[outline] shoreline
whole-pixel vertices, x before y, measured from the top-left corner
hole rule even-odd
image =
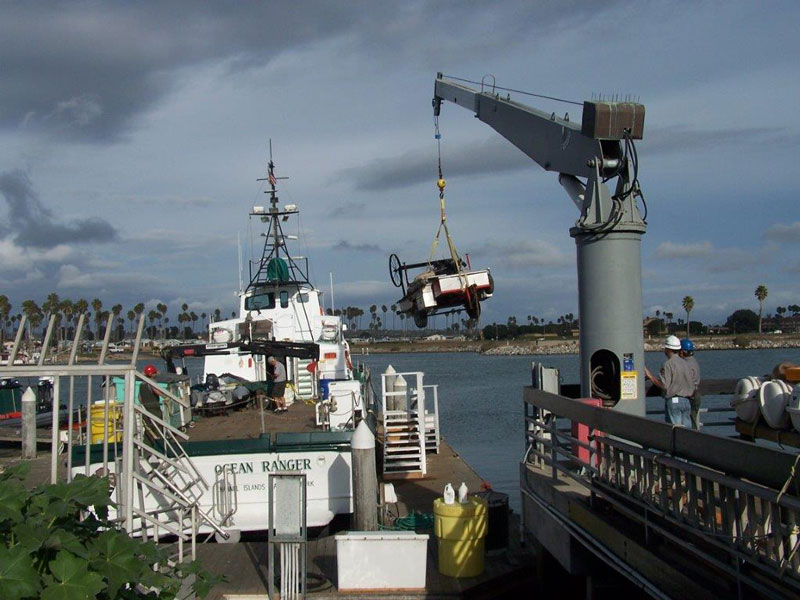
[[[468,352],[491,356],[551,355],[579,354],[579,344],[577,340],[547,340],[541,341],[519,340],[510,340],[502,342],[487,341],[431,340],[409,341],[392,341],[352,344],[352,353],[354,357],[371,354]],[[788,349],[800,348],[800,336],[792,336],[779,339],[771,339],[763,337],[748,338],[734,337],[705,339],[701,338],[693,338],[697,351],[711,350]],[[661,338],[652,338],[644,343],[644,352],[657,352],[663,349]]]

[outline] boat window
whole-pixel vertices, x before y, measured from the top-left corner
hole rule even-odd
[[[275,307],[275,294],[272,292],[260,294],[251,296],[245,299],[245,309],[250,310],[271,309]]]
[[[307,303],[309,299],[309,294],[307,293],[298,293],[296,296],[296,302],[301,303]]]
[[[280,304],[281,308],[287,308],[289,303],[289,297],[288,292],[284,290],[280,292]]]

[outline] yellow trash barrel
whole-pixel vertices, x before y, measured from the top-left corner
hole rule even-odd
[[[91,443],[98,443],[103,441],[106,430],[106,409],[104,400],[91,405],[90,410],[90,417]],[[113,402],[109,402],[107,419],[108,423],[108,442],[122,441],[122,432],[118,429],[117,424],[121,419],[122,411],[122,406]]]
[[[434,502],[434,531],[438,544],[438,567],[441,574],[452,577],[472,577],[480,575],[484,569],[484,539],[487,533],[487,517],[488,511],[486,501],[473,495],[466,504],[445,504],[442,498],[437,498]]]

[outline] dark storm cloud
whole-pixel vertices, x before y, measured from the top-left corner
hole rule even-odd
[[[0,226],[0,233],[5,236],[12,235],[19,246],[26,247],[50,248],[67,243],[88,243],[113,241],[116,237],[116,230],[107,221],[94,217],[74,221],[68,224],[61,224],[54,221],[53,213],[41,203],[34,191],[29,177],[22,171],[16,170],[0,174],[0,193],[5,198],[8,208],[8,218],[5,225]]]
[[[341,172],[341,178],[351,180],[356,188],[363,191],[377,191],[404,187],[430,181],[436,174],[432,169],[432,165],[436,165],[436,154],[431,150],[414,150],[394,158],[376,160],[362,167],[346,169]],[[493,138],[482,142],[448,149],[446,158],[443,162],[443,167],[449,176],[485,175],[524,169],[538,169],[537,165],[529,158],[505,140],[498,138]]]
[[[384,253],[382,249],[378,246],[373,244],[352,244],[345,240],[341,240],[332,247],[334,250],[338,250],[373,253]]]
[[[211,60],[235,59],[236,67],[266,63],[280,51],[337,33],[357,22],[358,3],[305,2],[298,6],[288,2],[252,3],[144,2],[108,4],[70,1],[56,2],[5,3],[0,10],[0,54],[3,58],[0,83],[4,95],[0,107],[0,127],[11,128],[20,126],[74,139],[104,141],[118,137],[134,117],[157,102],[172,86],[177,68]]]
[[[359,1],[339,2],[312,0],[293,2],[198,2],[194,1],[110,3],[63,1],[4,3],[0,9],[0,54],[4,63],[0,73],[0,129],[23,128],[73,140],[104,142],[120,138],[138,115],[155,105],[174,86],[180,68],[225,61],[234,70],[267,64],[282,52],[345,34],[352,49],[368,53],[377,60],[416,61],[427,70],[434,63],[447,64],[464,53],[463,46],[445,42],[435,33],[442,22],[462,29],[473,50],[485,58],[493,53],[506,52],[515,31],[550,33],[590,13],[608,10],[608,2],[598,9],[581,2],[541,2],[534,7],[523,1],[465,9],[463,2],[414,1],[402,4]],[[502,38],[485,35],[496,30],[507,31]],[[409,43],[409,31],[417,37],[414,43]],[[472,19],[482,10],[486,18]],[[470,23],[480,23],[477,30]]]

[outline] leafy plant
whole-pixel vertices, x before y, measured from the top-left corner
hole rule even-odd
[[[145,598],[176,598],[184,579],[190,576],[195,578],[193,589],[198,596],[204,597],[219,580],[205,572],[196,563],[168,566],[166,551],[152,542],[143,542],[114,527],[108,518],[110,504],[109,486],[107,478],[78,476],[72,482],[40,486],[28,491],[22,483],[28,469],[28,464],[20,463],[0,474],[0,598],[7,600],[38,598],[45,600],[122,599]]]

